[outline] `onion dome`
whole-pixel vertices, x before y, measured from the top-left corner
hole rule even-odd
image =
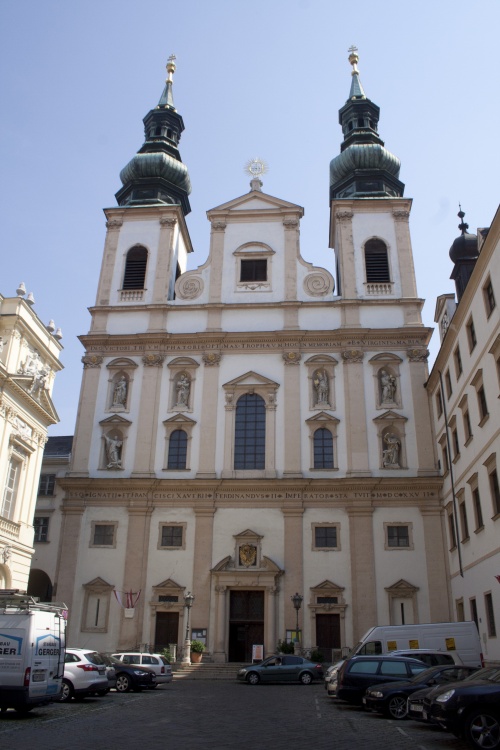
[[[458,301],[460,301],[466,286],[473,271],[479,254],[477,235],[471,234],[467,232],[469,225],[463,221],[465,214],[459,205],[458,216],[462,222],[457,226],[461,231],[461,235],[455,239],[449,251],[449,255],[454,264],[454,268],[450,277],[455,283]]]
[[[167,77],[164,89],[157,106],[147,114],[143,121],[145,130],[145,142],[139,151],[121,171],[120,176],[123,186],[115,195],[120,206],[159,204],[180,204],[185,215],[191,211],[188,196],[191,191],[190,179],[186,165],[182,161],[177,145],[184,129],[183,119],[174,107],[172,90],[173,74],[176,68],[174,55],[170,55],[167,64]]]
[[[379,107],[367,98],[359,78],[357,48],[353,46],[349,50],[349,62],[353,66],[351,87],[349,97],[345,105],[339,111],[339,122],[342,127],[344,138],[341,148],[341,153],[330,162],[330,200],[341,198],[377,197],[402,197],[405,185],[399,181],[400,160],[385,148],[377,129],[380,111]]]

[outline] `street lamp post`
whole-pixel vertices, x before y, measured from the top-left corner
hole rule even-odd
[[[296,651],[298,651],[300,644],[299,616],[299,611],[302,604],[303,598],[299,593],[295,593],[291,598],[294,607],[296,611],[296,636],[294,646]]]
[[[182,661],[183,664],[191,664],[191,642],[189,636],[189,620],[190,610],[193,604],[195,598],[194,595],[189,592],[184,596],[184,602],[186,609],[186,629],[184,649],[184,653]]]

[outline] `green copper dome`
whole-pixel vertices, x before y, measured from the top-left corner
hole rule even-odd
[[[185,215],[191,212],[188,197],[191,191],[191,186],[187,168],[180,156],[178,145],[184,126],[182,118],[174,107],[172,91],[172,76],[175,70],[175,56],[171,55],[167,64],[168,77],[158,105],[146,115],[143,121],[145,130],[145,142],[139,151],[121,171],[120,178],[123,186],[116,195],[119,205],[124,206],[156,204],[180,204]]]
[[[369,197],[377,198],[403,196],[404,186],[399,180],[400,160],[384,147],[384,143],[378,133],[379,107],[367,98],[360,81],[357,67],[358,57],[356,47],[350,47],[349,61],[353,67],[349,99],[339,112],[339,121],[342,126],[344,137],[340,154],[330,162],[330,199]]]

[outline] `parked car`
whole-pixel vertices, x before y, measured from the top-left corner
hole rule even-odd
[[[173,677],[171,665],[163,655],[159,654],[142,653],[138,652],[125,652],[112,655],[125,664],[144,666],[154,671],[156,675],[156,683],[154,687],[160,684],[167,684],[172,682]]]
[[[156,686],[156,675],[154,669],[137,665],[127,664],[113,656],[108,655],[107,658],[114,667],[116,679],[115,688],[116,692],[128,692],[130,691],[139,692],[143,689],[154,689]]]
[[[427,669],[424,663],[415,659],[382,655],[378,656],[356,656],[346,660],[337,674],[336,684],[331,682],[328,688],[329,695],[333,685],[335,690],[335,697],[348,702],[360,704],[367,688],[377,684],[392,681],[406,681]]]
[[[474,748],[493,750],[500,748],[500,668],[485,669],[478,675],[464,682],[443,686],[433,691],[424,701],[424,718],[428,717],[432,723],[437,724],[458,737],[462,737]]]
[[[408,698],[408,718],[419,721],[427,721],[427,717],[425,720],[423,714],[424,710],[424,701],[429,696],[440,689],[441,685],[436,686],[431,686],[417,691]],[[481,676],[487,674],[491,671],[491,668],[476,669],[472,671],[470,675],[464,677],[461,682],[467,682],[472,680],[481,679]]]
[[[407,681],[392,681],[372,686],[367,689],[362,701],[365,708],[382,713],[394,719],[403,719],[407,717],[408,709],[408,698],[412,693],[425,688],[462,680],[473,672],[477,672],[476,668],[454,665],[443,665],[429,668]]]
[[[303,684],[309,684],[316,679],[323,679],[323,668],[320,663],[314,662],[302,657],[293,655],[280,654],[271,656],[267,658],[259,664],[252,664],[244,667],[238,671],[237,679],[255,686],[260,682],[299,682]]]
[[[97,694],[102,695],[107,693],[113,688],[115,688],[116,684],[116,674],[114,661],[112,659],[109,655],[104,653],[99,653],[105,665],[106,669],[106,676],[108,680],[108,686],[104,692],[100,692]]]
[[[398,656],[417,659],[423,662],[429,667],[443,665],[449,665],[460,664],[462,663],[458,655],[449,652],[427,649],[402,649],[388,652],[388,655],[394,656]]]
[[[108,680],[106,674],[106,666],[100,654],[89,649],[80,649],[66,648],[63,683],[60,701],[65,703],[73,698],[82,699],[92,694],[104,695],[108,688]]]

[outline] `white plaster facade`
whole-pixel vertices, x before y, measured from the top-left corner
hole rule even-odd
[[[23,592],[27,590],[33,547],[33,519],[44,447],[49,426],[56,423],[58,419],[51,397],[56,373],[63,368],[58,358],[62,347],[53,326],[46,327],[38,317],[20,284],[17,297],[0,297],[0,567],[0,589],[18,589]]]
[[[500,317],[498,304],[500,296],[500,209],[494,217],[486,238],[478,231],[480,251],[476,264],[459,303],[449,293],[439,298],[436,307],[436,319],[441,335],[441,346],[427,386],[432,406],[443,477],[443,504],[446,514],[447,541],[454,619],[476,619],[483,647],[484,657],[488,663],[500,663],[500,492],[498,482],[500,470]]]

